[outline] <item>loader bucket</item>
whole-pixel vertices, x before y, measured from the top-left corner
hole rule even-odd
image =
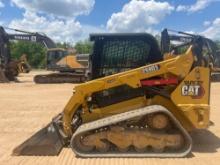
[[[18,146],[14,149],[12,155],[17,156],[55,156],[59,154],[62,149],[64,145],[63,141],[53,123],[51,123],[39,131],[31,137]]]

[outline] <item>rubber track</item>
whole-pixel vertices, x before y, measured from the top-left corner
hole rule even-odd
[[[127,112],[115,115],[101,119],[81,125],[73,135],[70,142],[70,145],[73,151],[77,155],[83,157],[183,157],[187,155],[187,154],[191,152],[192,144],[192,140],[189,134],[188,133],[182,126],[177,119],[173,116],[171,112],[168,111],[165,107],[158,105],[151,105],[153,106],[149,106],[142,108],[141,108]],[[118,152],[100,153],[96,152],[84,153],[78,150],[74,145],[74,138],[78,135],[83,133],[89,131],[103,127],[114,124],[131,119],[136,117],[143,116],[148,114],[155,113],[156,112],[161,112],[167,114],[176,125],[184,136],[185,144],[186,144],[182,150],[174,153],[174,152],[169,153],[169,152],[160,153],[156,153],[150,152],[152,153],[146,153],[128,152],[126,153]]]

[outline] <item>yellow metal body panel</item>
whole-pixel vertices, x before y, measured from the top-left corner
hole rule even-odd
[[[84,123],[92,121],[108,116],[114,115],[120,113],[127,112],[127,111],[139,108],[144,107],[148,105],[148,100],[147,100],[144,95],[143,97],[139,97],[125,101],[108,106],[101,108],[99,108],[93,109],[91,113],[89,112],[85,112],[83,115],[82,113],[82,118]]]
[[[175,105],[172,101],[172,100],[166,98],[161,96],[155,96],[151,101],[150,105],[161,105],[168,109],[177,119],[183,126],[187,131],[190,131],[194,129],[195,128],[190,121],[187,116],[183,115],[183,113],[178,106]]]
[[[72,136],[71,121],[74,114],[79,108],[82,110],[82,114],[83,122],[87,122],[115,114],[150,105],[157,104],[165,106],[166,108],[170,110],[187,130],[191,130],[194,128],[203,128],[207,126],[207,121],[208,117],[207,112],[209,108],[208,106],[209,95],[207,95],[209,92],[209,83],[207,75],[209,68],[199,68],[200,74],[201,75],[205,74],[199,78],[199,80],[203,81],[203,87],[207,93],[203,96],[205,97],[198,100],[194,100],[189,97],[185,96],[181,96],[182,87],[184,80],[189,81],[197,81],[198,77],[197,70],[191,71],[192,66],[194,61],[194,57],[191,46],[186,52],[186,53],[163,61],[145,66],[120,73],[102,78],[91,81],[78,85],[74,88],[74,92],[72,96],[64,109],[63,116],[63,127],[65,132],[68,136]],[[173,99],[166,99],[160,96],[156,96],[151,100],[147,100],[143,97],[140,97],[108,106],[101,108],[95,108],[90,111],[88,106],[87,101],[92,94],[96,92],[101,91],[122,85],[127,85],[133,88],[141,87],[140,79],[141,80],[147,79],[155,76],[166,77],[171,75],[177,78],[181,83],[176,86],[171,87],[169,91],[173,92],[171,98]],[[194,86],[195,90],[199,87]],[[191,94],[189,89],[188,92],[187,94]]]
[[[80,69],[85,68],[83,65],[78,62],[77,61],[76,56],[74,55],[68,55],[64,57],[56,63],[56,64],[60,66],[67,67],[75,69]]]
[[[210,70],[209,68],[199,67],[195,67],[178,86],[172,94],[171,93],[171,98],[174,103],[192,123],[196,128],[204,128],[208,127],[209,121],[209,112],[210,108],[209,104],[210,92]]]
[[[86,102],[87,102],[87,98],[91,96],[92,93],[115,87],[126,84],[134,88],[137,88],[141,86],[140,81],[141,80],[155,76],[163,75],[169,73],[178,76],[179,79],[184,78],[188,74],[193,63],[193,58],[192,47],[190,47],[186,53],[175,57],[175,58],[170,59],[160,62],[145,66],[135,69],[120,73],[102,78],[91,81],[78,85],[75,87],[73,96],[72,96],[64,109],[63,122],[64,131],[68,135],[72,134],[71,126],[71,122],[73,115],[81,105],[85,114],[88,109]]]

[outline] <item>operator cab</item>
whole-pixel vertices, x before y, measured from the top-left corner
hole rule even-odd
[[[90,56],[90,60],[89,64],[91,77],[89,78],[94,79],[114,74],[143,66],[152,63],[160,61],[164,58],[161,53],[157,42],[155,38],[151,35],[147,33],[107,33],[105,34],[90,34],[90,40],[94,42],[93,52]]]
[[[50,70],[56,70],[60,68],[59,64],[58,66],[57,63],[58,62],[62,59],[68,55],[68,51],[64,49],[60,48],[52,48],[54,49],[49,49],[47,52],[47,60],[46,58],[47,65],[47,69]]]

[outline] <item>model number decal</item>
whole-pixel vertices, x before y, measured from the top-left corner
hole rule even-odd
[[[156,71],[160,69],[160,66],[158,65],[152,65],[150,66],[149,66],[143,69],[143,73],[148,73]]]

